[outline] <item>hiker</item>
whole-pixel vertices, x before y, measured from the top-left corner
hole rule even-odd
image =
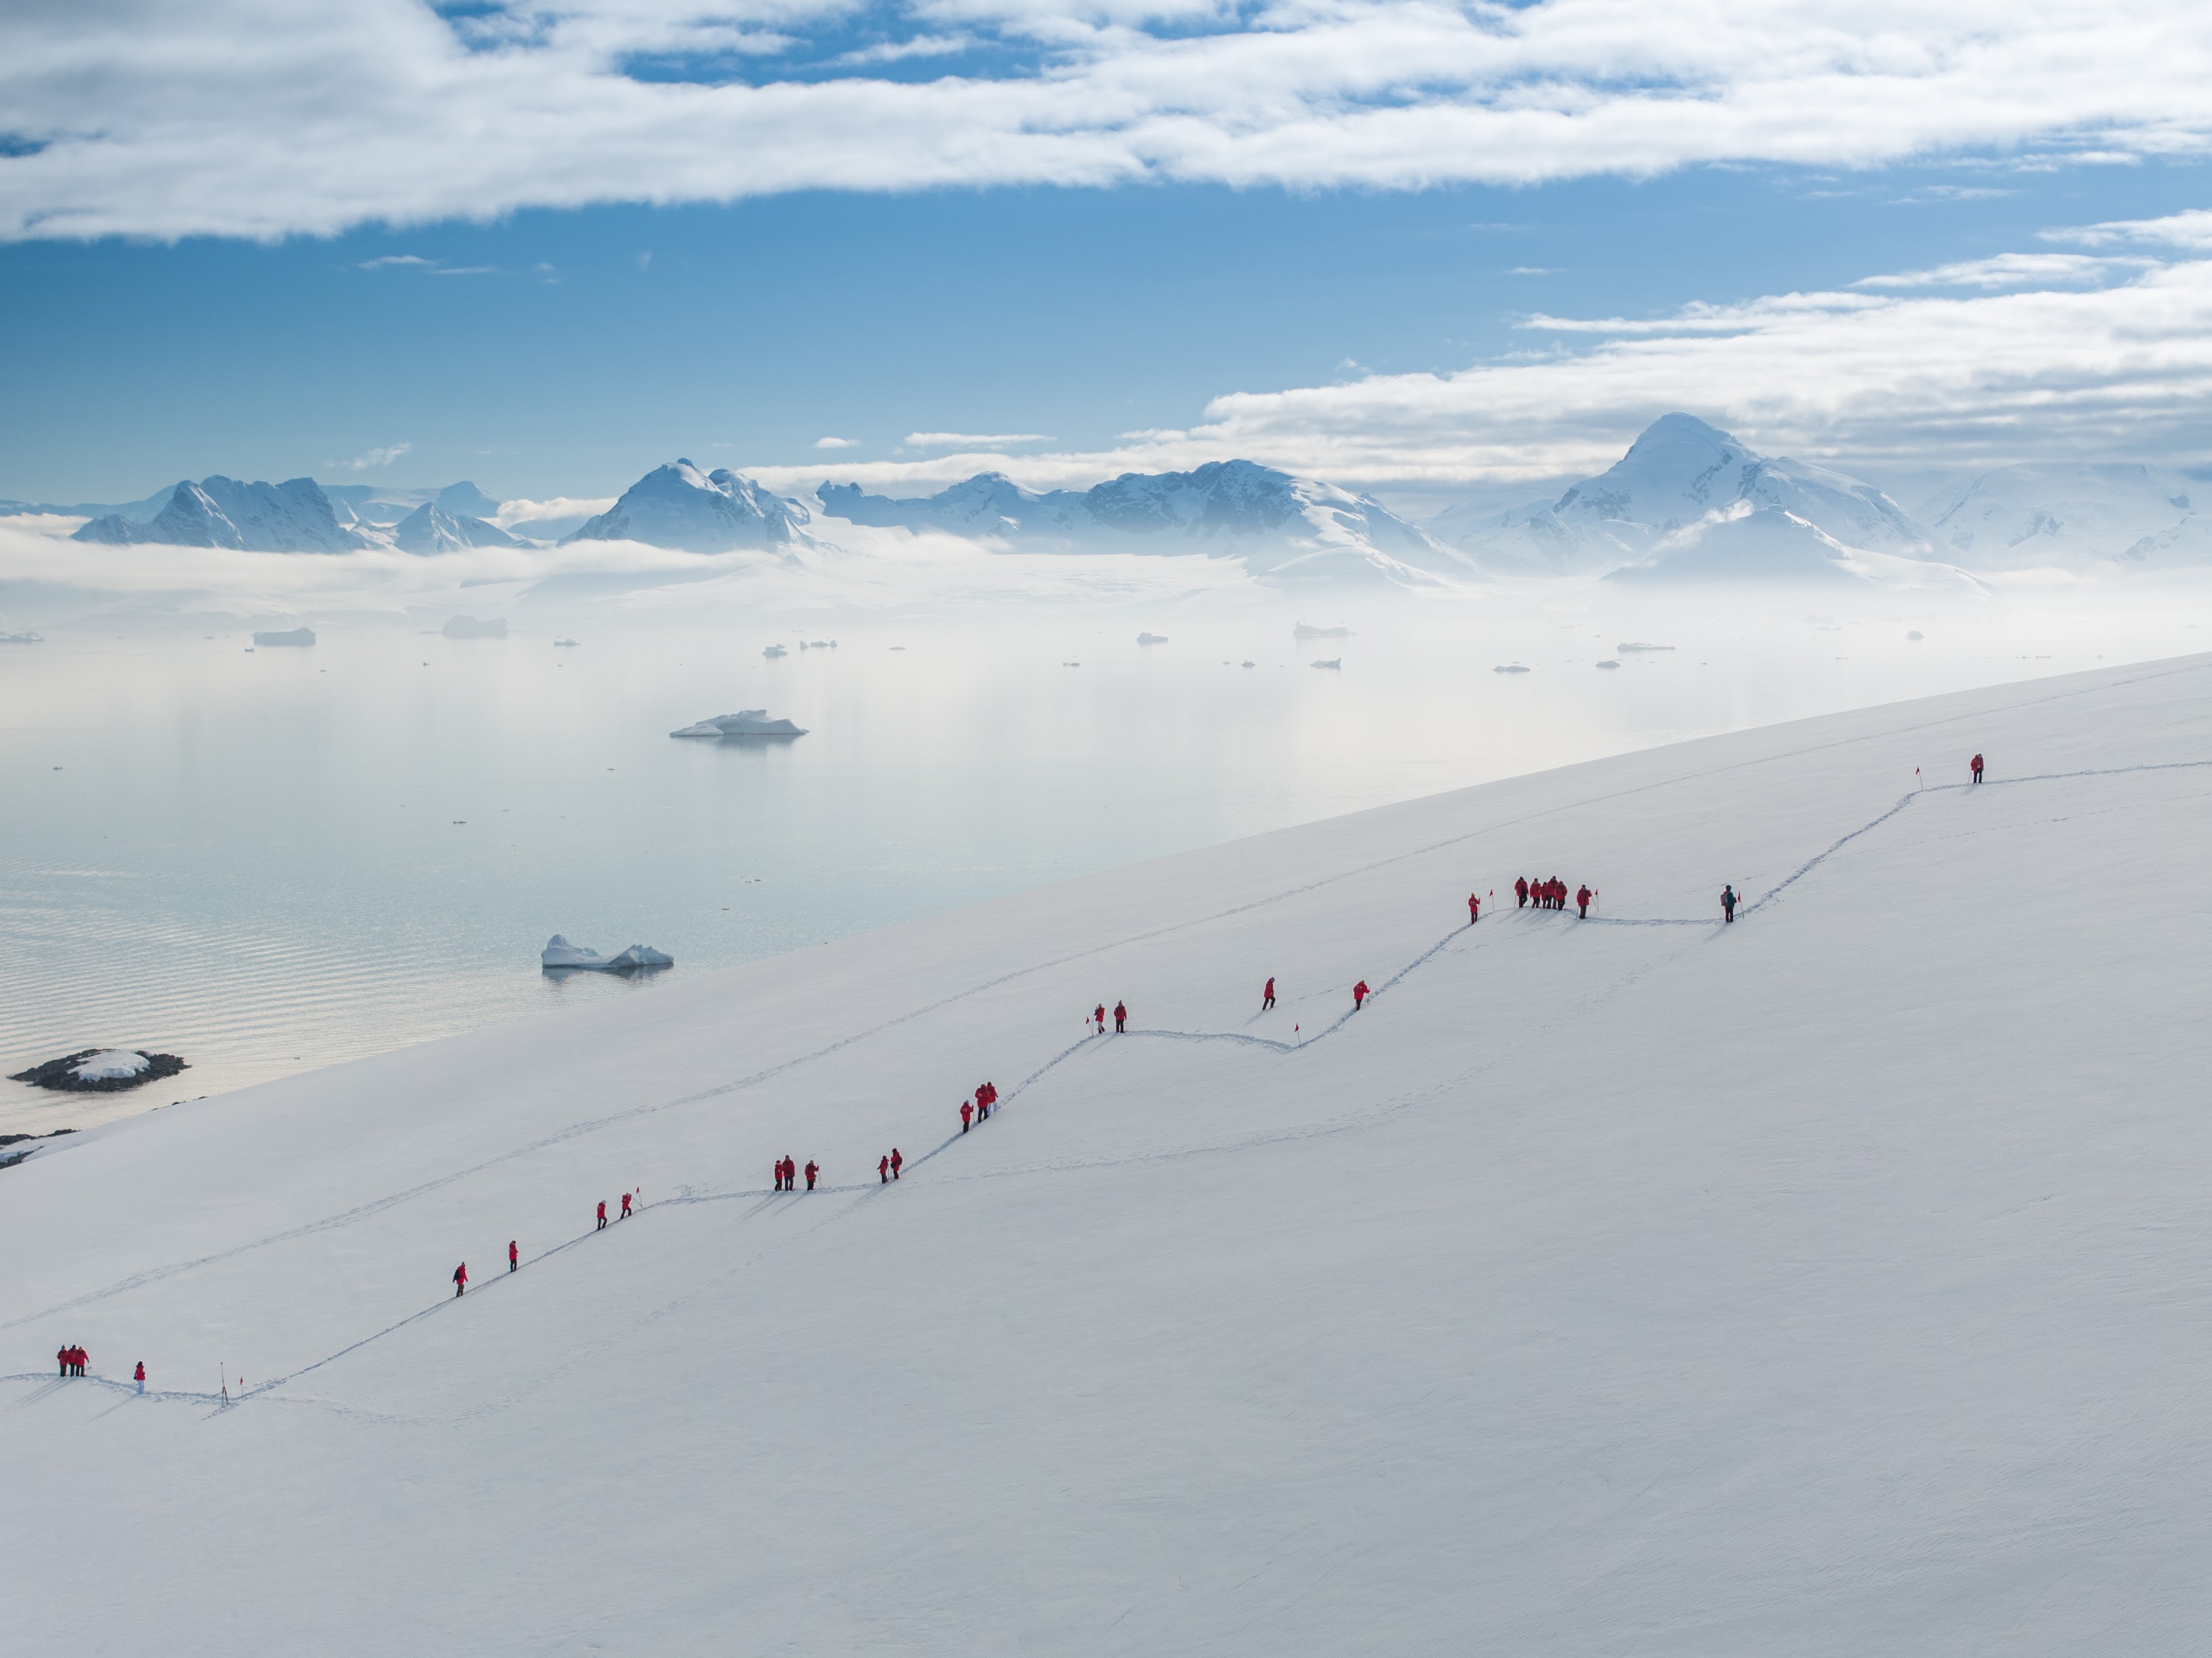
[[[902,1163],[902,1159],[897,1148],[894,1147],[890,1155],[889,1161],[891,1177],[895,1180],[898,1179]]]
[[[595,1229],[604,1229],[608,1222],[606,1200],[599,1200],[597,1208],[597,1222]]]
[[[887,1184],[889,1179],[890,1159],[886,1156],[879,1159],[879,1183]]]
[[[1734,893],[1732,885],[1725,886],[1721,899],[1725,923],[1733,923],[1734,912],[1738,902],[1737,895]]]
[[[58,1351],[58,1375],[65,1378],[69,1375],[70,1361],[70,1351],[66,1346]]]
[[[1978,784],[1983,781],[1984,765],[1983,755],[1978,752],[1973,756],[1970,764],[1972,784]]]
[[[999,1092],[994,1084],[988,1081],[982,1086],[988,1099],[988,1103],[995,1107],[999,1101]]]
[[[963,1125],[962,1131],[963,1134],[969,1131],[971,1123],[971,1119],[976,1109],[975,1104],[964,1099],[959,1109]]]
[[[1355,1002],[1355,1011],[1364,1006],[1364,1003],[1370,992],[1364,978],[1357,983],[1353,989]]]
[[[631,1193],[626,1192],[622,1195],[619,1218],[629,1218],[631,1215]]]
[[[453,1280],[456,1285],[456,1299],[464,1293],[468,1277],[465,1262],[457,1266]]]
[[[1514,888],[1516,897],[1516,908],[1525,907],[1528,898],[1529,886],[1525,877],[1516,877],[1514,885]]]
[[[1097,1033],[1103,1033],[1104,1029],[1105,1010],[1103,1002],[1096,1006],[1093,1016],[1096,1026]]]
[[[134,1376],[137,1393],[141,1396],[145,1393],[146,1372],[143,1359],[136,1363]]]
[[[88,1362],[88,1352],[81,1345],[72,1348],[72,1374],[81,1378],[86,1375]]]
[[[811,1192],[815,1188],[819,1171],[818,1166],[814,1160],[811,1159],[805,1167],[805,1173],[806,1182],[806,1189]]]
[[[1580,918],[1587,919],[1589,906],[1593,896],[1591,890],[1585,883],[1578,888],[1576,897]]]
[[[1125,1003],[1118,1001],[1114,1011],[1115,1025],[1116,1033],[1124,1033],[1127,1012]]]
[[[1274,978],[1271,977],[1267,979],[1263,992],[1262,1011],[1271,1009],[1275,1004]]]
[[[508,1249],[508,1257],[511,1273],[518,1270],[519,1265],[519,1246],[518,1241],[511,1239]]]
[[[1469,925],[1474,925],[1479,919],[1480,899],[1478,895],[1471,893],[1468,898],[1468,902],[1469,911]]]

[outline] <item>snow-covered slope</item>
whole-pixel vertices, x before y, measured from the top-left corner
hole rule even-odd
[[[811,515],[802,503],[776,496],[748,479],[723,468],[704,474],[690,460],[682,459],[653,470],[629,488],[609,511],[593,518],[564,539],[566,542],[623,539],[676,550],[702,552],[787,546],[799,539]]]
[[[752,965],[151,1114],[0,1173],[0,1308],[10,1490],[0,1518],[9,1644],[26,1652],[657,1652],[1798,1654],[2188,1652],[2212,1618],[2212,1457],[2202,1450],[2202,1380],[2212,1368],[2201,962],[2212,876],[2197,851],[2212,794],[2212,657],[1953,696],[1646,752],[1261,837]],[[1463,899],[1551,873],[1601,889],[1592,920],[1492,907],[1469,929]],[[824,1190],[772,1194],[769,1164],[784,1154],[823,1165]],[[987,1078],[1003,1091],[995,1119],[963,1137],[954,1106]],[[99,1380],[56,1381],[52,1352],[82,1342]],[[1091,1036],[1085,1015],[1122,997],[1131,1033]],[[593,1204],[629,1191],[641,1211],[595,1232]],[[1713,911],[1723,880],[1755,900],[1731,927]],[[1978,749],[1994,780],[1960,787]]]
[[[2212,491],[2178,472],[2136,465],[2040,463],[2002,467],[1950,482],[1931,491],[1920,506],[1943,555],[1971,568],[1997,570],[2118,561],[2133,564],[2198,564],[2212,560],[2212,526],[2203,509],[2212,503]]]
[[[1906,558],[1926,556],[1929,533],[1877,487],[1839,472],[1786,458],[1766,458],[1700,419],[1677,412],[1654,422],[1607,472],[1572,485],[1556,499],[1494,514],[1449,509],[1431,523],[1431,532],[1492,569],[1559,575],[1598,573],[1647,559],[1669,539],[1704,523],[1750,512],[1787,515],[1842,546]],[[1786,535],[1775,541],[1787,560],[1796,543]],[[1741,543],[1750,533],[1738,531],[1729,539]]]
[[[408,552],[425,554],[440,553],[477,546],[510,546],[517,545],[514,537],[482,518],[452,514],[434,504],[425,503],[401,522],[393,530],[393,545]]]
[[[1370,498],[1242,460],[1208,463],[1186,472],[1121,475],[1085,491],[1030,492],[1000,473],[981,473],[931,497],[900,499],[864,494],[858,485],[824,484],[817,495],[825,514],[860,523],[996,539],[1021,552],[1108,551],[1169,554],[1196,552],[1239,558],[1257,575],[1281,581],[1364,576],[1415,586],[1438,574],[1464,578],[1474,573],[1468,561]]]
[[[216,475],[195,484],[187,479],[178,483],[167,506],[150,520],[141,523],[117,515],[92,520],[74,533],[76,540],[116,545],[143,543],[276,552],[343,552],[372,545],[361,531],[338,523],[331,500],[312,478],[298,478],[279,485],[249,483]]]
[[[1984,594],[1986,586],[1950,564],[1848,546],[1805,519],[1780,507],[1758,507],[1741,499],[1724,510],[1709,515],[1662,538],[1643,559],[1610,572],[1605,580],[1632,583],[1706,583],[1711,584],[1872,582],[1889,587],[1959,593]]]

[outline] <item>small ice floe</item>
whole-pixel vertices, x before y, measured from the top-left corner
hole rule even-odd
[[[489,638],[503,639],[507,637],[507,625],[504,619],[479,619],[470,616],[456,616],[447,620],[442,630],[443,636],[450,639]]]
[[[1314,627],[1299,621],[1294,627],[1293,637],[1300,641],[1321,638],[1338,638],[1352,637],[1352,630],[1346,626]]]
[[[1063,667],[1078,667],[1081,666],[1080,662],[1076,661],[1068,661],[1062,663]]]
[[[765,658],[772,660],[781,658],[788,654],[785,647],[777,643],[764,649],[763,654]]]
[[[765,710],[757,709],[711,717],[670,734],[671,737],[706,739],[796,737],[807,733],[786,718],[770,718]]]
[[[562,637],[552,642],[555,648],[569,648],[577,647],[580,642],[573,638]]]
[[[1642,642],[1621,642],[1615,646],[1618,652],[1622,654],[1671,651],[1677,649],[1672,645]]]
[[[836,642],[833,640],[818,640],[811,642],[802,641],[799,647],[801,650],[831,649],[836,648]]]
[[[1341,670],[1341,657],[1334,659],[1316,660],[1310,663],[1311,667],[1320,669]]]
[[[1924,638],[1924,635],[1920,631],[1916,630],[1908,631],[1905,637],[1908,642],[1922,642]]]
[[[1167,636],[1156,635],[1146,631],[1141,631],[1137,637],[1137,643],[1141,646],[1161,644],[1169,642]]]
[[[316,637],[313,631],[305,627],[285,631],[255,631],[252,637],[256,647],[304,647],[315,645]]]
[[[1253,668],[1255,665],[1253,661],[1248,659],[1242,661],[1240,666],[1244,668]]]
[[[634,945],[614,957],[603,957],[594,949],[571,944],[562,935],[555,934],[541,953],[541,967],[547,970],[580,970],[624,973],[661,969],[673,965],[672,957],[651,947]]]
[[[1495,666],[1492,671],[1497,674],[1525,674],[1532,671],[1524,665],[1515,663]]]
[[[34,631],[21,632],[0,634],[0,644],[33,644],[44,642],[42,635]]]
[[[1620,663],[1616,660],[1607,660],[1599,661],[1595,665],[1598,668],[1609,670],[1617,669],[1620,667]]]

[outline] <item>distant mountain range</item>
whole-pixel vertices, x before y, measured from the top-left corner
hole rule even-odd
[[[1453,508],[1419,525],[1369,497],[1244,460],[1212,462],[1184,472],[1127,473],[1085,491],[1030,491],[1000,472],[981,473],[926,497],[894,497],[825,481],[810,502],[779,495],[743,474],[678,460],[650,471],[597,517],[495,525],[501,505],[469,482],[420,491],[295,479],[276,485],[214,476],[121,506],[0,503],[0,511],[86,517],[75,539],[112,545],[155,543],[274,552],[338,552],[384,546],[424,556],[480,547],[539,546],[562,529],[564,543],[627,540],[684,552],[835,550],[842,523],[965,538],[1000,551],[1046,554],[1114,552],[1231,558],[1271,584],[1353,579],[1414,588],[1501,577],[1601,577],[1626,583],[1791,580],[1976,588],[1978,574],[2041,566],[2163,567],[2212,564],[2212,490],[2179,472],[2134,465],[2028,464],[1942,477],[1915,491],[1911,509],[1874,484],[1829,466],[1759,454],[1723,430],[1679,412],[1656,420],[1607,472],[1508,511]]]
[[[996,472],[980,474],[930,497],[901,499],[867,495],[856,485],[823,485],[817,496],[824,513],[852,522],[984,539],[1023,552],[1198,552],[1240,558],[1256,575],[1280,581],[1353,576],[1428,586],[1440,575],[1464,579],[1478,574],[1471,561],[1370,498],[1242,460],[1211,463],[1186,472],[1125,474],[1086,491],[1034,494]]]

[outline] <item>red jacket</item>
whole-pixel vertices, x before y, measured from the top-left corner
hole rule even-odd
[[[1587,905],[1591,900],[1592,893],[1586,885],[1577,890],[1577,899],[1578,905]]]
[[[1366,982],[1363,979],[1355,985],[1353,992],[1356,999],[1363,999],[1370,993]]]
[[[603,1220],[606,1217],[606,1204],[605,1200],[600,1200],[597,1206],[597,1218]]]
[[[143,1382],[146,1378],[146,1373],[143,1362],[139,1362],[136,1366],[134,1376],[134,1381]]]
[[[818,1173],[818,1166],[811,1160],[805,1171],[806,1177],[811,1183],[817,1179]]]
[[[1115,1017],[1118,1020],[1125,1020],[1127,1015],[1125,1004],[1118,1003],[1115,1010]]]
[[[902,1167],[902,1160],[897,1150],[895,1149],[889,1160],[890,1167],[895,1173]]]
[[[963,1100],[960,1111],[964,1125],[971,1120],[975,1108],[974,1105]]]
[[[465,1284],[468,1278],[465,1262],[457,1267],[453,1278],[457,1284]]]
[[[515,1241],[511,1240],[508,1252],[511,1265],[514,1263],[519,1259],[519,1247]]]

